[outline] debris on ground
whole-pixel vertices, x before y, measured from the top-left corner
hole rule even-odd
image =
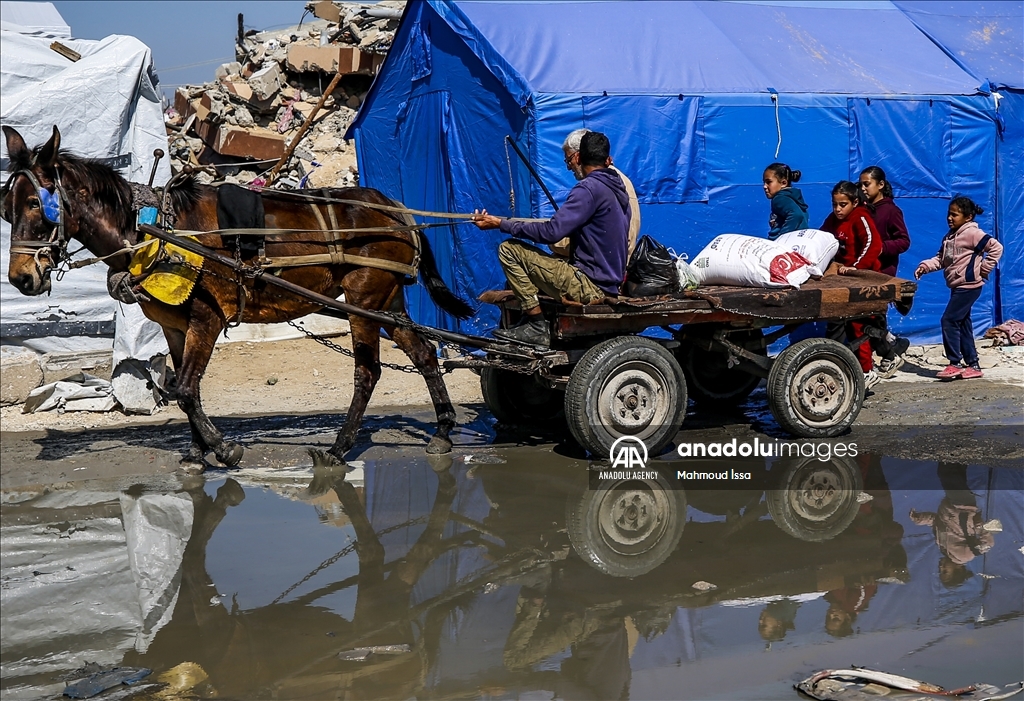
[[[866,701],[890,694],[894,690],[913,692],[924,695],[899,695],[900,701],[929,701],[942,698],[954,698],[970,701],[999,701],[1018,695],[1024,688],[1024,681],[1001,688],[988,684],[978,683],[949,691],[940,686],[892,674],[864,668],[835,670],[823,670],[796,684],[795,688],[812,698],[824,701]]]
[[[31,391],[22,408],[23,413],[43,412],[55,409],[59,412],[84,411],[105,412],[112,410],[116,403],[111,382],[83,372],[71,376],[63,380],[44,385]]]
[[[274,181],[278,188],[348,187],[359,184],[354,147],[343,137],[390,48],[406,2],[387,0],[372,4],[341,2],[308,2],[305,10],[316,18],[286,29],[261,32],[240,30],[236,40],[236,60],[217,67],[213,80],[201,85],[188,85],[177,88],[173,104],[165,114],[172,168],[176,173],[191,165],[202,183],[219,181],[262,186],[268,173],[285,157],[294,139],[299,139]],[[338,81],[317,112],[316,108],[336,75]],[[309,127],[303,134],[302,127],[311,119]]]
[[[407,644],[398,644],[394,645],[382,645],[367,647],[360,647],[338,653],[338,659],[348,661],[365,661],[370,657],[376,655],[383,655],[387,656],[405,654],[411,652],[411,647]]]
[[[983,337],[992,340],[992,347],[1007,346],[1024,346],[1024,322],[1016,320],[1010,320],[988,329]]]
[[[94,672],[84,678],[67,685],[63,691],[63,695],[74,699],[84,699],[93,697],[107,690],[124,684],[130,686],[136,683],[151,674],[151,670],[146,668],[122,667],[115,667],[108,669]]]
[[[693,583],[692,588],[698,591],[703,592],[711,591],[717,589],[717,585],[701,580]]]

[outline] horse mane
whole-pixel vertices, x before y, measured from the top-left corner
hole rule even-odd
[[[114,215],[118,228],[123,231],[131,229],[134,224],[132,220],[132,193],[127,181],[110,166],[97,160],[89,159],[61,150],[58,155],[58,161],[66,176],[70,176],[81,186],[89,187],[92,196],[98,204],[108,209]],[[41,147],[36,147],[32,153],[37,153]]]
[[[181,213],[192,208],[198,203],[201,198],[201,194],[195,176],[190,174],[179,179],[175,182],[170,183],[170,186],[167,192],[170,198],[170,203],[175,213]]]
[[[133,229],[133,198],[131,186],[115,169],[100,161],[81,157],[61,149],[59,156],[59,162],[63,169],[80,183],[87,184],[98,203],[113,212],[120,227],[124,230]],[[173,182],[169,191],[170,201],[174,211],[179,213],[192,208],[197,204],[201,197],[195,177],[190,175]],[[29,167],[30,163],[27,162],[16,167]],[[34,154],[40,150],[41,146],[34,150]]]

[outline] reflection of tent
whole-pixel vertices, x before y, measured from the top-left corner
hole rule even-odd
[[[31,146],[45,142],[55,124],[61,129],[63,147],[88,158],[110,159],[129,180],[146,182],[156,147],[168,149],[150,49],[132,36],[111,36],[99,41],[69,39],[70,30],[50,3],[3,3],[4,20],[0,50],[3,102],[0,111],[0,123],[16,128]],[[116,303],[107,295],[105,266],[92,266],[69,273],[50,296],[23,297],[6,281],[10,227],[5,221],[2,227],[2,278],[0,285],[3,313],[0,334],[5,338],[112,335]],[[83,57],[75,63],[50,49],[53,35]],[[157,172],[156,183],[163,183],[171,175],[166,160]],[[4,170],[7,166],[6,143],[0,143]],[[51,350],[60,346],[54,342],[42,349]],[[110,348],[109,337],[102,346]]]
[[[482,205],[495,214],[548,215],[552,210],[513,154],[507,158],[502,139],[509,133],[521,143],[559,201],[572,184],[559,147],[568,131],[583,126],[609,133],[616,162],[636,184],[643,211],[644,230],[677,250],[694,253],[719,232],[766,233],[768,208],[759,184],[763,167],[777,158],[805,172],[801,184],[815,224],[828,214],[830,186],[875,162],[889,171],[915,241],[902,266],[906,276],[918,260],[933,254],[944,228],[945,205],[954,193],[968,194],[991,213],[998,194],[992,175],[997,140],[995,99],[979,90],[979,80],[947,56],[901,12],[887,2],[868,10],[861,4],[691,2],[605,2],[555,3],[430,0],[409,5],[391,52],[349,133],[357,139],[361,181],[416,208],[466,212]],[[464,298],[504,283],[494,254],[501,235],[465,226],[428,233],[447,269],[443,271]],[[921,340],[935,340],[946,297],[939,279],[928,279],[910,317],[892,321]],[[419,288],[410,289],[411,313],[430,324],[442,320]],[[996,317],[991,286],[976,307],[976,323],[987,327]],[[476,331],[494,323],[494,310],[485,308],[467,326]],[[991,231],[995,219],[986,212],[980,224]]]

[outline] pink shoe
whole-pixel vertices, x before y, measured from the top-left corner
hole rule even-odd
[[[961,377],[965,369],[957,365],[951,364],[937,373],[937,379],[946,380],[953,380]]]
[[[967,367],[962,370],[960,375],[961,379],[975,379],[983,377],[984,373],[980,369],[972,367]]]

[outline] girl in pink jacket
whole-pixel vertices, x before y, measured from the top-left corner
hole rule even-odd
[[[943,238],[937,255],[920,263],[915,272],[915,278],[919,279],[925,274],[943,269],[947,285],[951,290],[950,300],[941,319],[944,352],[950,364],[938,373],[937,377],[944,380],[981,378],[983,374],[979,367],[970,312],[980,295],[985,281],[996,266],[1003,252],[1003,246],[991,236],[982,231],[973,219],[984,211],[969,198],[961,196],[952,200],[947,213],[948,233]]]

